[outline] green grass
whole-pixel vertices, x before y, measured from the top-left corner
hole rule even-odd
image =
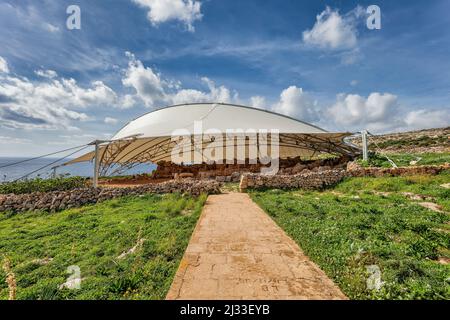
[[[107,201],[101,204],[63,211],[55,214],[29,212],[9,217],[0,214],[0,259],[6,255],[12,261],[12,267],[17,279],[17,299],[164,299],[206,199],[204,195],[197,198],[186,197],[176,194],[169,195],[149,195],[138,197],[128,197]],[[72,265],[80,266],[82,282],[80,290],[56,289],[68,279],[67,268]],[[8,289],[5,280],[5,273],[0,268],[0,299],[7,299]],[[140,249],[121,260],[118,256],[136,245],[139,239],[145,239]],[[47,265],[40,265],[35,259],[53,258]]]
[[[363,177],[355,179],[346,179],[345,182],[337,185],[334,190],[350,194],[357,194],[362,192],[369,193],[373,191],[398,193],[407,192],[425,196],[433,197],[435,202],[443,207],[445,210],[450,212],[450,190],[440,186],[446,183],[450,183],[450,170],[446,170],[437,175],[418,175],[398,177],[381,177],[377,178]]]
[[[441,165],[445,163],[450,163],[450,153],[431,153],[409,154],[389,154],[388,157],[395,162],[397,166],[402,167],[406,166],[410,166],[410,162],[419,160],[416,165]],[[368,162],[366,164],[361,160],[358,161],[364,166],[385,167],[391,167],[391,165],[385,156],[379,154],[375,154],[370,157]]]
[[[351,299],[450,299],[450,266],[438,263],[437,258],[450,257],[450,218],[448,213],[434,212],[403,196],[400,192],[415,192],[435,197],[437,202],[449,208],[449,191],[439,186],[442,182],[450,182],[448,171],[437,176],[406,177],[400,178],[356,178],[348,179],[335,188],[319,192],[269,190],[262,192],[252,191],[251,196],[301,247],[311,259],[317,263],[342,289]],[[384,284],[379,291],[367,289],[366,282],[369,275],[366,268],[371,265],[377,265],[381,271],[381,278]],[[391,193],[387,196],[372,194],[371,189]]]

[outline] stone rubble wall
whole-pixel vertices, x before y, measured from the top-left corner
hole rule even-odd
[[[168,179],[175,178],[183,174],[192,174],[194,178],[205,179],[216,179],[222,182],[239,181],[240,175],[246,173],[260,173],[262,168],[267,166],[260,163],[254,164],[238,164],[236,159],[233,164],[219,164],[215,163],[209,164],[205,163],[189,165],[181,165],[166,161],[161,161],[157,163],[157,168],[151,174],[153,178],[159,179],[163,178]],[[283,159],[279,159],[279,174],[284,175],[299,173],[304,170],[316,170],[321,167],[332,169],[345,169],[346,164],[350,159],[347,157],[343,156],[338,158],[323,159],[317,160],[303,160],[299,157]]]
[[[325,171],[310,171],[306,173],[302,173],[293,175],[271,175],[249,174],[245,174],[241,177],[240,190],[244,191],[249,188],[254,189],[276,188],[279,189],[297,189],[297,188],[309,190],[322,189],[326,187],[334,185],[341,181],[346,175],[346,170],[327,170]]]
[[[279,174],[271,176],[254,173],[248,173],[234,172],[227,176],[217,176],[214,181],[210,178],[202,179],[180,179],[159,183],[148,184],[136,187],[124,188],[83,188],[64,191],[57,191],[44,193],[40,192],[16,195],[14,194],[0,195],[0,211],[22,212],[32,210],[41,210],[53,212],[70,208],[79,207],[86,204],[92,204],[119,197],[130,195],[140,195],[148,193],[172,193],[177,192],[190,194],[196,196],[202,193],[215,194],[220,192],[221,182],[235,182],[240,180],[240,190],[244,191],[249,188],[254,189],[276,188],[281,189],[322,189],[339,183],[344,177],[379,176],[397,176],[421,174],[437,174],[442,171],[450,169],[450,165],[446,164],[439,166],[426,166],[391,168],[363,168],[355,162],[349,162],[346,169],[330,169],[330,166],[315,167],[311,170],[306,168],[295,174]]]
[[[26,194],[17,194],[0,195],[0,212],[5,212],[7,211],[17,213],[32,210],[41,210],[53,212],[66,209],[78,207],[87,204],[92,204],[119,197],[131,195],[141,195],[149,193],[173,193],[177,192],[190,194],[196,196],[202,193],[206,193],[211,194],[220,193],[220,183],[211,180],[206,181],[186,179],[181,181],[169,181],[161,183],[144,185],[136,187],[124,188],[80,188],[66,191],[42,192],[38,192]]]
[[[240,190],[244,191],[247,189],[263,189],[267,188],[288,189],[305,189],[310,190],[315,189],[319,190],[339,183],[345,177],[360,177],[403,176],[424,174],[435,175],[445,170],[450,170],[450,164],[392,168],[376,168],[372,167],[366,168],[360,166],[355,162],[350,162],[347,167],[347,170],[329,170],[329,167],[321,167],[310,170],[306,169],[297,174],[291,175],[287,175],[279,174],[271,176],[249,173],[251,174],[243,174],[240,181]]]
[[[347,166],[347,176],[352,177],[370,177],[393,176],[422,175],[423,174],[435,175],[445,170],[450,170],[450,164],[446,163],[443,165],[435,165],[413,166],[407,167],[389,168],[367,167],[361,167],[358,163],[354,162],[349,162]]]

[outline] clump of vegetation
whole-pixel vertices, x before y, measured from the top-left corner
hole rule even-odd
[[[450,257],[450,218],[447,212],[436,212],[418,205],[420,201],[412,200],[401,192],[410,192],[431,196],[446,210],[450,209],[449,190],[439,185],[449,181],[450,175],[448,171],[436,176],[353,178],[347,179],[333,189],[320,192],[294,191],[273,191],[252,192],[251,196],[300,246],[310,258],[320,266],[341,288],[351,299],[450,299],[449,266],[445,263]],[[382,287],[377,290],[367,286],[367,280],[372,275],[368,273],[368,266],[376,265],[380,270]]]
[[[389,154],[388,156],[397,166],[401,167],[406,166],[411,166],[413,162],[416,165],[440,165],[446,163],[450,163],[450,153],[432,153],[410,154]],[[365,162],[361,160],[358,160],[359,163],[364,166],[377,167],[392,167],[391,163],[387,160],[386,156],[376,153],[370,154],[369,160]]]
[[[428,147],[448,145],[449,141],[448,137],[444,135],[440,136],[436,136],[432,137],[433,136],[422,135],[424,136],[393,139],[387,139],[376,144],[370,144],[370,148],[375,150],[378,148],[384,149],[391,148],[420,147]]]
[[[159,195],[149,194],[144,196],[118,198],[101,203],[63,211],[57,214],[39,213],[25,213],[0,220],[0,251],[9,257],[11,264],[11,270],[15,275],[17,284],[16,299],[163,299],[167,293],[207,196],[191,197],[177,194]],[[71,275],[66,273],[69,266],[78,266],[80,271],[81,289],[59,289]],[[10,294],[6,281],[7,274],[0,269],[0,299],[7,299]]]
[[[0,183],[0,194],[10,194],[8,193],[20,194],[36,192],[40,192],[61,191],[85,187],[88,183],[88,179],[83,177],[60,177],[52,179],[45,179],[39,178],[28,180],[22,181],[8,182]]]

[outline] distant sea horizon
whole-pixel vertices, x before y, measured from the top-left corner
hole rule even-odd
[[[7,182],[19,179],[28,174],[45,166],[49,165],[49,166],[30,175],[28,178],[35,178],[39,177],[44,179],[51,178],[53,170],[50,168],[72,160],[70,159],[65,159],[54,164],[50,165],[50,164],[59,158],[41,158],[17,164],[2,168],[0,168],[0,182]],[[89,177],[93,176],[93,162],[83,162],[57,168],[56,173],[58,175],[74,176]],[[136,167],[123,173],[123,175],[149,173],[157,167],[153,164],[141,164]],[[0,167],[10,164],[12,164],[32,158],[20,157],[0,157]]]

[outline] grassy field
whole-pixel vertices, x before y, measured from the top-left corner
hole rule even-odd
[[[148,195],[140,197],[115,199],[96,205],[63,211],[55,214],[30,212],[9,217],[0,213],[0,261],[6,257],[11,261],[11,265],[17,281],[17,299],[164,299],[197,220],[206,197],[193,198],[173,195]],[[65,272],[70,265],[77,265],[80,269],[82,282],[80,290],[57,289],[71,275]],[[6,274],[0,266],[0,299],[7,299],[9,290],[5,282]],[[133,248],[137,249],[132,253],[121,255]]]
[[[450,217],[448,212],[435,212],[419,205],[419,201],[412,200],[405,192],[430,196],[433,202],[441,205],[445,211],[450,211],[450,190],[440,186],[450,181],[450,175],[448,171],[436,176],[391,177],[377,178],[353,178],[345,181],[334,188],[321,192],[271,190],[251,193],[252,198],[260,205],[341,288],[351,299],[450,299],[450,265],[439,262],[450,258]],[[368,289],[366,283],[371,274],[366,267],[376,265],[381,272],[382,287],[378,290]]]
[[[450,190],[441,185],[450,182],[450,171],[435,176],[421,175],[405,177],[351,178],[334,187],[321,192],[268,190],[250,192],[252,197],[342,289],[351,299],[450,299],[450,247]],[[164,299],[207,196],[195,198],[172,194],[122,198],[53,214],[42,212],[32,212],[14,215],[0,213],[0,299],[8,299],[9,290],[6,280],[7,275],[1,265],[3,261],[10,260],[17,284],[17,299]],[[71,276],[67,271],[68,266],[79,266],[82,281],[80,290],[58,289]],[[450,161],[450,154],[420,154],[420,164],[437,164]],[[376,266],[381,272],[382,285],[379,290],[368,289],[366,282],[371,273],[370,266]],[[390,155],[400,166],[417,159],[415,155]],[[19,192],[25,187],[54,188],[55,184],[33,184],[14,186]],[[443,212],[437,212],[419,205],[424,201],[438,204]],[[238,192],[238,183],[224,185],[223,191]],[[377,165],[385,167],[385,161],[379,157]]]

